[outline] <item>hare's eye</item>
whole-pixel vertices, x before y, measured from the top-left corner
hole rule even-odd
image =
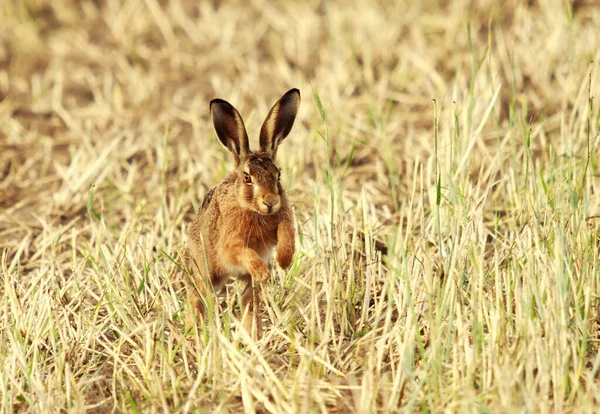
[[[244,180],[246,184],[251,184],[252,182],[250,175],[248,173],[244,173]]]

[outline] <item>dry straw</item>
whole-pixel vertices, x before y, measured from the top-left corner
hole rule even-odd
[[[442,2],[310,1],[305,2],[154,0],[3,0],[0,4],[0,396],[3,412],[240,412],[306,413],[315,412],[598,412],[600,183],[599,179],[600,9],[595,1],[495,2],[490,0]],[[218,96],[240,108],[253,141],[271,103],[292,86],[301,89],[304,99],[294,130],[278,155],[283,182],[297,217],[298,251],[290,271],[275,270],[264,290],[264,338],[256,343],[238,327],[239,307],[235,283],[220,294],[213,322],[187,334],[182,328],[186,300],[178,265],[192,216],[202,196],[232,168],[228,156],[217,142],[209,121],[208,102]]]

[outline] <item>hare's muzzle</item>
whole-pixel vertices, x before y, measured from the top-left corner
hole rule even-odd
[[[279,211],[280,205],[280,196],[273,194],[267,194],[262,197],[262,199],[259,204],[259,209],[262,214],[273,214]]]

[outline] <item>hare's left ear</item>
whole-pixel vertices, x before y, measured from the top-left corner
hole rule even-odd
[[[291,89],[280,98],[271,109],[262,126],[260,133],[260,150],[268,154],[274,159],[279,145],[289,134],[294,123],[301,99],[299,89]]]
[[[237,166],[244,161],[250,152],[248,137],[242,118],[239,113],[232,105],[225,101],[220,99],[213,99],[210,104],[210,113],[217,136],[220,142],[233,154],[235,161],[235,165]]]

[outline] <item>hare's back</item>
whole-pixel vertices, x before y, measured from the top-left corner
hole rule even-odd
[[[200,242],[200,236],[211,245],[216,243],[222,222],[222,214],[228,209],[231,204],[235,204],[235,175],[230,175],[206,193],[202,200],[200,207],[191,228],[193,242]]]

